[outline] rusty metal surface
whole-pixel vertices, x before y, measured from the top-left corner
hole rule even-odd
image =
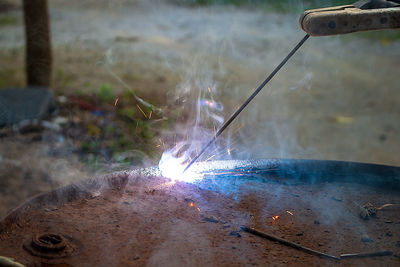
[[[386,249],[395,251],[392,256],[357,259],[346,259],[344,263],[369,266],[383,265],[394,266],[399,265],[400,213],[397,209],[378,211],[377,216],[368,220],[361,219],[355,203],[363,204],[369,202],[379,205],[387,203],[400,203],[398,190],[351,183],[327,183],[328,179],[317,184],[301,181],[289,184],[280,183],[285,179],[285,172],[275,173],[270,178],[265,172],[261,175],[268,180],[240,181],[243,168],[252,164],[231,164],[232,169],[226,169],[237,174],[233,180],[222,173],[216,174],[214,180],[206,179],[199,185],[178,182],[172,183],[166,178],[148,175],[158,173],[154,170],[120,173],[92,179],[79,184],[67,186],[35,198],[16,209],[0,222],[0,255],[14,258],[27,266],[161,266],[236,266],[280,264],[330,265],[334,262],[297,251],[269,241],[260,239],[240,231],[240,225],[247,225],[320,251],[335,255],[346,253],[371,252]],[[272,161],[269,167],[273,170],[279,165],[279,161]],[[227,184],[230,190],[225,191]],[[369,241],[363,236],[368,235]]]

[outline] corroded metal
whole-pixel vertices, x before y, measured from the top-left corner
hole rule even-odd
[[[379,250],[391,250],[400,238],[399,226],[396,222],[400,221],[400,213],[393,211],[382,211],[374,223],[365,224],[364,220],[360,219],[356,209],[350,214],[351,208],[346,206],[353,200],[361,203],[400,203],[399,185],[400,167],[345,162],[294,160],[249,160],[197,163],[192,170],[203,171],[203,179],[193,184],[178,182],[172,183],[169,179],[158,176],[158,168],[149,168],[97,177],[77,184],[67,186],[39,196],[25,203],[8,214],[0,223],[0,255],[13,258],[17,261],[28,266],[166,266],[191,266],[276,265],[284,260],[288,264],[325,265],[324,259],[285,248],[280,245],[240,233],[240,226],[244,224],[260,229],[271,228],[273,234],[314,249],[335,255],[353,253],[365,250],[358,234],[363,231],[369,232],[371,239],[379,239]],[[370,266],[375,263],[374,259],[357,257],[355,264]],[[399,262],[395,255],[381,258],[383,264],[389,266]],[[322,213],[338,217],[337,223],[330,217],[319,217]],[[279,219],[273,221],[270,216],[279,214]],[[332,200],[332,193],[341,195]],[[389,230],[390,234],[382,235],[382,231]],[[322,246],[313,248],[316,241]]]
[[[71,237],[62,234],[48,233],[43,233],[39,234],[35,234],[31,239],[27,239],[23,244],[23,248],[31,254],[31,255],[43,258],[50,259],[54,259],[68,257],[72,255],[77,252],[77,247]]]

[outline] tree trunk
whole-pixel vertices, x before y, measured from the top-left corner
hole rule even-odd
[[[25,29],[26,43],[26,62],[27,84],[29,86],[38,86],[49,87],[50,85],[52,59],[51,52],[50,31],[48,7],[47,0],[23,0],[24,12]]]

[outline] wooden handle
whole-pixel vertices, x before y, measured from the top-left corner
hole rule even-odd
[[[392,29],[400,28],[400,7],[373,9],[364,10],[356,8],[352,5],[343,6],[311,10],[304,12],[301,16],[299,21],[301,28],[311,36],[324,36],[344,34],[361,31]]]

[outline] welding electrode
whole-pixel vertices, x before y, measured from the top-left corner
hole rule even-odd
[[[213,144],[216,140],[222,133],[233,121],[243,110],[256,96],[265,86],[275,75],[285,64],[295,53],[304,43],[311,35],[306,34],[301,40],[283,60],[263,82],[259,86],[247,100],[238,108],[224,124],[216,133],[210,141],[203,148],[191,161],[186,167],[183,172],[184,172],[203,154],[211,144]]]

